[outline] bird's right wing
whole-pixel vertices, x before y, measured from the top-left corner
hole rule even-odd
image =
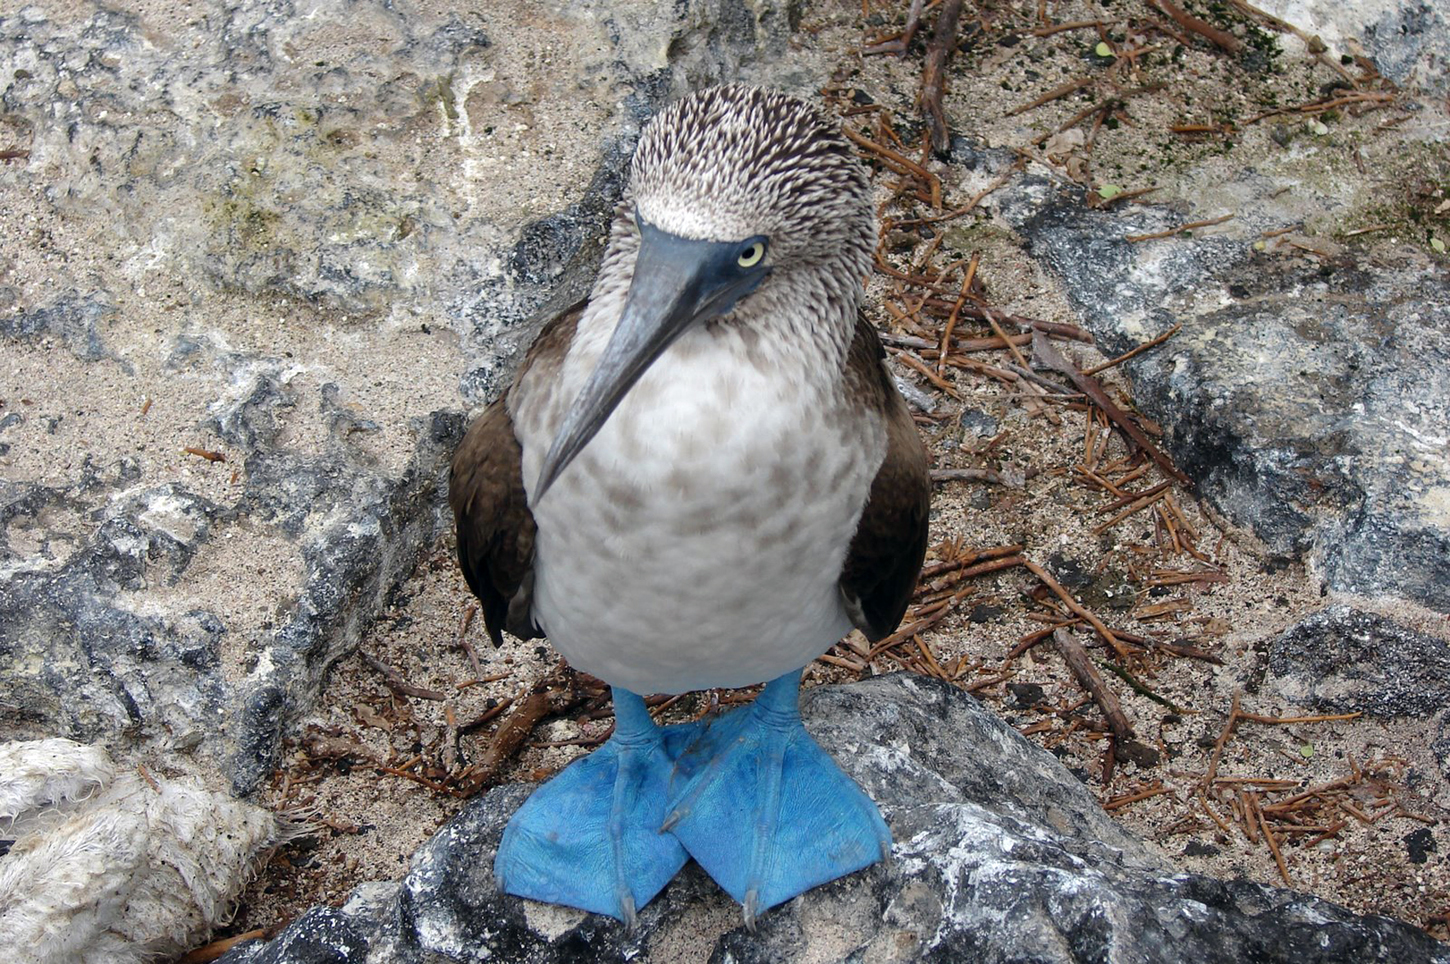
[[[522,451],[508,407],[508,393],[491,403],[482,415],[470,426],[454,456],[451,467],[448,498],[455,517],[459,565],[470,588],[480,601],[487,630],[495,646],[501,645],[503,629],[524,640],[543,636],[532,614],[534,545],[537,529],[522,480]],[[555,317],[545,326],[527,354],[514,383],[534,366],[558,366],[572,339],[583,307],[581,303]]]

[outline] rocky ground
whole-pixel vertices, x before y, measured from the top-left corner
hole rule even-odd
[[[60,734],[108,743],[117,759],[223,781],[271,806],[313,814],[320,831],[283,849],[245,898],[232,932],[274,927],[367,881],[394,881],[437,828],[491,783],[545,777],[603,737],[609,711],[588,684],[558,679],[546,646],[488,647],[454,567],[441,508],[442,468],[468,412],[498,391],[550,292],[578,290],[638,125],[674,92],[737,75],[817,96],[859,136],[882,201],[882,266],[869,291],[938,467],[994,473],[939,482],[927,579],[903,636],[873,654],[849,639],[807,672],[807,683],[843,682],[903,668],[962,687],[1066,765],[1115,818],[1179,870],[1290,887],[1450,937],[1447,555],[1450,533],[1445,250],[1450,195],[1443,23],[1429,9],[1281,7],[1303,36],[1232,4],[1192,9],[1232,37],[1228,45],[1148,4],[990,5],[964,12],[942,106],[955,140],[933,155],[915,101],[935,9],[904,58],[861,48],[901,33],[906,6],[696,4],[664,16],[648,5],[494,5],[479,15],[415,6],[136,7],[129,13],[60,2],[5,12],[0,227],[0,331],[5,339],[0,500],[0,723],[20,737]],[[1000,342],[980,305],[1012,336],[1042,321],[1091,333],[1051,342],[1079,370],[1172,331],[1161,345],[1102,373],[1104,388],[1193,481],[1184,485],[1128,443],[1039,348]],[[1088,631],[1077,636],[1134,732],[1115,735],[1051,638],[1023,640],[1077,616],[1027,562],[1131,642],[1118,660]],[[691,932],[650,945],[657,957],[696,958],[734,925],[732,910],[685,883]],[[666,718],[706,711],[705,696],[663,706]],[[948,323],[961,343],[942,363],[937,351]],[[1167,482],[1148,506],[1114,504]]]

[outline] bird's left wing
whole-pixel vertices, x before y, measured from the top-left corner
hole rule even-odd
[[[874,642],[888,636],[900,623],[915,587],[927,546],[931,485],[926,451],[907,407],[884,366],[884,350],[875,329],[862,317],[858,322],[847,363],[847,375],[857,392],[885,418],[888,442],[886,455],[875,477],[847,557],[839,584],[852,623]]]

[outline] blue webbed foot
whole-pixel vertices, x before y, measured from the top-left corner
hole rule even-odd
[[[597,751],[571,764],[527,799],[507,825],[493,866],[498,889],[514,895],[610,915],[633,927],[636,911],[646,905],[677,873],[689,856],[676,838],[661,831],[674,757],[698,726],[656,728],[639,696],[615,688],[616,732]]]
[[[889,858],[891,835],[875,804],[810,737],[801,724],[798,708],[799,671],[771,682],[753,705],[717,719],[676,762],[669,813],[664,825],[722,888],[743,905],[746,924],[752,927],[758,914],[811,888]]]

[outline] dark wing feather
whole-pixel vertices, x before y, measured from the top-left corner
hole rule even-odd
[[[853,623],[873,642],[888,636],[900,623],[915,587],[926,549],[931,488],[927,455],[910,413],[886,370],[883,349],[876,331],[864,318],[859,320],[847,364],[851,389],[885,419],[888,438],[887,452],[874,480],[848,554],[839,584]]]
[[[522,452],[508,408],[506,394],[492,403],[468,430],[454,456],[450,473],[449,502],[455,516],[459,565],[467,583],[481,603],[486,628],[495,646],[501,645],[503,629],[524,640],[543,636],[531,613],[536,524],[528,505],[521,472]],[[580,303],[547,323],[528,353],[515,381],[535,365],[559,366],[573,337],[582,308]]]

